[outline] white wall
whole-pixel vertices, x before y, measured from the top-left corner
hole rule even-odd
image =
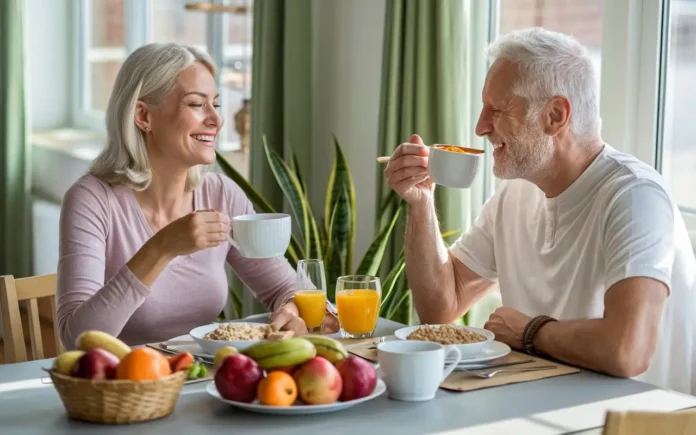
[[[354,264],[361,259],[373,237],[375,224],[377,169],[376,164],[379,115],[383,31],[386,0],[320,1],[315,2],[313,49],[314,74],[315,80],[313,108],[312,183],[314,187],[310,193],[310,200],[315,210],[323,210],[326,187],[334,155],[332,133],[338,138],[350,165],[356,192],[356,213],[357,225]]]
[[[30,123],[29,127],[34,131],[66,126],[70,116],[70,73],[71,69],[70,56],[71,31],[70,0],[26,0],[26,32],[25,49],[28,72],[26,85],[29,103]]]

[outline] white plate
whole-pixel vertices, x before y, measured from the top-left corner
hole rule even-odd
[[[218,349],[227,346],[232,346],[239,350],[241,350],[254,344],[260,342],[260,340],[240,341],[211,340],[205,339],[205,335],[215,330],[222,323],[214,323],[211,324],[200,326],[191,330],[189,334],[205,353],[212,355],[214,355]],[[244,323],[253,326],[263,327],[268,325],[263,323],[243,322],[233,322],[236,323]]]
[[[481,334],[486,336],[486,340],[481,342],[451,345],[448,346],[456,346],[463,358],[476,355],[488,346],[494,339],[496,335],[492,332],[484,329],[459,325],[452,325],[458,328]],[[426,325],[416,325],[399,329],[394,334],[398,339],[407,340],[408,335],[419,328],[426,326]],[[441,325],[428,325],[430,327],[438,327]]]
[[[507,344],[496,341],[491,341],[486,347],[472,355],[467,356],[462,358],[458,366],[458,367],[473,368],[474,365],[499,358],[506,356],[511,352],[511,348]],[[482,367],[486,367],[483,364]]]
[[[263,405],[256,401],[252,403],[247,403],[227,400],[221,397],[213,381],[206,386],[206,392],[215,398],[232,406],[252,412],[266,414],[289,415],[301,415],[325,413],[339,411],[373,399],[378,397],[386,391],[386,386],[382,380],[378,378],[375,389],[371,395],[355,400],[344,402],[336,402],[331,404],[319,405],[310,405],[298,404],[287,407],[280,407]]]

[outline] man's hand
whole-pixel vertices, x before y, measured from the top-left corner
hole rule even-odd
[[[532,318],[512,308],[504,307],[500,307],[491,314],[483,328],[495,333],[495,340],[502,342],[516,349],[523,349],[523,337],[524,329]]]

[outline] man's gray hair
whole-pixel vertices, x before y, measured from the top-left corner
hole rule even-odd
[[[576,40],[570,36],[540,28],[530,28],[503,35],[486,49],[491,60],[504,59],[519,65],[519,79],[512,90],[516,95],[527,99],[530,108],[529,117],[537,117],[543,105],[554,96],[564,96],[571,102],[571,116],[570,120],[571,130],[578,140],[590,139],[599,136],[601,127],[599,112],[597,75],[587,50]]]

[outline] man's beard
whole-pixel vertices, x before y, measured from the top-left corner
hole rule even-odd
[[[552,137],[548,136],[538,127],[531,122],[527,122],[518,134],[512,138],[491,137],[490,141],[494,144],[505,143],[504,147],[495,155],[493,170],[495,176],[502,179],[514,179],[519,178],[529,180],[537,178],[549,170],[553,155],[554,149]]]

